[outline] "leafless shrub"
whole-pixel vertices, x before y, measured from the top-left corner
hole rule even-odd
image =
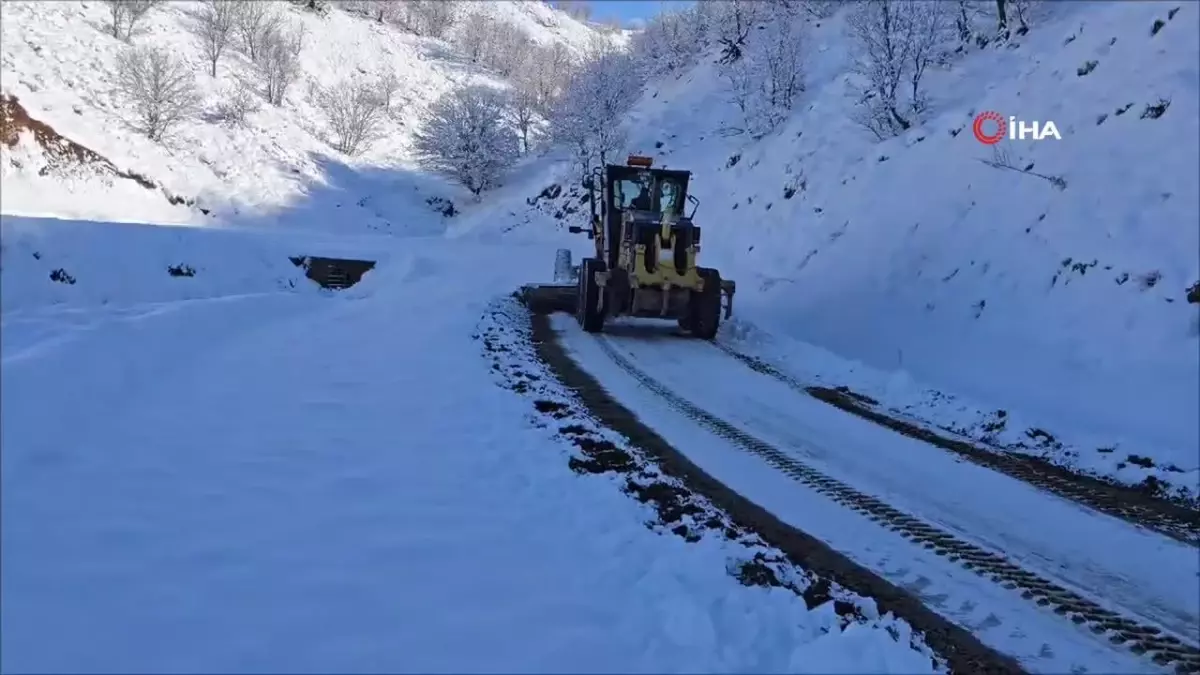
[[[993,159],[980,159],[979,161],[992,168],[1013,171],[1045,180],[1057,189],[1065,190],[1067,183],[1063,177],[1044,174],[1032,171],[1032,164],[1024,168],[1019,167],[1008,151],[993,145]]]
[[[195,35],[210,66],[210,75],[216,78],[219,59],[232,38],[237,16],[238,5],[229,0],[205,0],[198,14]]]
[[[248,116],[259,109],[259,100],[253,89],[244,80],[239,80],[236,85],[226,89],[217,107],[217,115],[221,120],[241,126],[246,124]]]
[[[314,97],[316,106],[321,111],[334,136],[330,143],[335,149],[348,155],[358,154],[379,138],[386,111],[376,87],[373,83],[344,81],[331,87],[317,89]]]
[[[118,58],[118,85],[120,90],[134,102],[139,129],[152,140],[161,141],[172,127],[194,115],[198,111],[201,98],[196,86],[194,75],[188,66],[166,49],[147,47],[138,47],[125,50]]]
[[[109,7],[111,24],[110,29],[114,37],[127,42],[131,41],[137,25],[151,9],[162,2],[162,0],[102,0]]]

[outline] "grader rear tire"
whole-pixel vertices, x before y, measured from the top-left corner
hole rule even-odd
[[[598,309],[600,288],[596,285],[594,276],[595,272],[601,272],[605,270],[604,262],[594,258],[585,258],[581,264],[577,287],[577,320],[585,332],[596,333],[602,330],[606,313]]]
[[[693,336],[706,340],[714,340],[719,327],[721,314],[721,281],[719,271],[709,268],[701,268],[696,271],[704,282],[704,289],[699,292],[692,292],[689,302],[687,324]]]

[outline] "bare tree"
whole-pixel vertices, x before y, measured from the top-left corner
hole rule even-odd
[[[937,0],[865,0],[855,5],[847,20],[849,33],[858,50],[853,70],[866,82],[860,92],[859,108],[855,115],[858,121],[882,139],[910,129],[926,105],[921,86],[923,76],[929,64],[939,57],[947,26],[945,6]],[[908,85],[908,92],[902,89],[903,83]]]
[[[538,121],[539,104],[537,91],[528,80],[518,79],[510,93],[508,104],[508,112],[510,121],[520,136],[523,154],[528,154],[530,149],[531,134]]]
[[[668,7],[648,21],[644,29],[635,34],[631,46],[647,76],[655,76],[679,71],[693,64],[696,58],[705,46],[704,35],[700,34],[694,18],[695,10],[698,4],[681,11],[670,11]],[[705,7],[712,7],[711,3],[701,3]]]
[[[188,66],[166,49],[149,47],[135,47],[122,52],[118,58],[118,87],[134,103],[139,129],[154,141],[162,140],[171,128],[191,117],[199,110],[201,98],[196,86],[194,75]]]
[[[975,40],[976,30],[976,21],[984,12],[983,4],[989,0],[957,0],[951,9],[953,16],[954,31],[960,42],[968,44]]]
[[[200,43],[201,49],[210,65],[210,75],[216,78],[218,62],[233,34],[238,6],[229,0],[205,0],[197,16],[196,37]]]
[[[580,70],[573,74],[562,95],[556,102],[550,119],[552,136],[558,141],[568,145],[574,149],[579,166],[585,174],[597,162],[602,165],[625,145],[626,139],[618,120],[633,106],[641,92],[643,84],[636,61],[632,55],[623,51],[606,51],[595,54]]]
[[[455,35],[455,41],[466,57],[473,63],[482,64],[485,60],[490,49],[494,34],[500,29],[496,22],[482,12],[475,12],[468,15],[458,28]]]
[[[1018,21],[1019,25],[1017,30],[1018,34],[1023,34],[1029,30],[1029,20],[1040,0],[1008,0],[1008,4],[1012,9]]]
[[[111,29],[113,36],[127,42],[131,41],[136,27],[149,11],[163,0],[103,0],[110,10]]]
[[[722,65],[722,74],[727,78],[734,101],[742,112],[751,135],[760,136],[775,128],[789,116],[797,98],[804,90],[803,72],[804,60],[804,23],[798,13],[798,8],[778,0],[764,3],[763,13],[764,25],[747,39],[743,46],[742,59]]]
[[[476,85],[450,91],[433,105],[424,128],[416,136],[416,149],[425,164],[431,168],[454,177],[476,196],[497,184],[504,171],[514,163],[518,155],[518,144],[516,136],[504,123],[505,109],[503,96],[492,88]]]
[[[539,114],[547,117],[553,102],[562,91],[575,67],[571,54],[562,43],[556,42],[549,48],[535,47],[527,63],[527,69],[524,76],[536,94]]]
[[[762,3],[757,0],[723,0],[716,5],[717,9],[714,18],[713,29],[716,40],[722,47],[722,61],[729,63],[741,58],[742,49],[751,32],[761,19]]]
[[[235,29],[240,40],[242,47],[251,60],[257,62],[263,50],[263,43],[267,36],[276,31],[283,19],[277,5],[273,2],[265,0],[233,0],[237,8],[235,14]]]
[[[906,38],[909,43],[907,70],[907,77],[909,88],[909,108],[916,115],[920,115],[927,110],[927,102],[921,84],[928,67],[943,56],[943,49],[948,35],[950,6],[938,0],[916,0],[907,5],[906,28]]]
[[[267,101],[273,105],[282,105],[287,90],[299,74],[300,68],[300,56],[303,45],[303,27],[297,23],[290,26],[275,26],[264,35],[260,49],[260,56],[256,63]]]
[[[419,17],[413,6],[415,0],[378,0],[392,6],[391,21],[404,30],[414,33],[420,33],[420,28],[418,22]]]
[[[529,58],[533,55],[534,44],[527,34],[515,25],[506,23],[498,27],[491,44],[490,66],[496,70],[502,77],[510,77],[520,69],[526,66]]]
[[[402,82],[394,69],[386,68],[376,76],[374,88],[375,94],[386,113],[393,113],[393,104],[395,95],[399,90]]]
[[[348,155],[357,155],[380,137],[386,109],[374,83],[345,81],[331,87],[317,89],[315,103],[335,137],[330,141],[334,148]]]
[[[411,18],[411,23],[415,31],[424,36],[439,38],[444,37],[457,18],[457,3],[451,0],[407,0],[405,4]]]

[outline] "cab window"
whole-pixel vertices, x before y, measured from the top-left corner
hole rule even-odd
[[[626,179],[615,182],[615,188],[613,196],[613,204],[616,209],[624,209],[629,208],[631,203],[638,196],[641,186],[636,180]]]
[[[659,189],[659,207],[662,212],[672,212],[677,214],[682,212],[681,188],[677,180],[669,178],[664,178],[660,180]]]

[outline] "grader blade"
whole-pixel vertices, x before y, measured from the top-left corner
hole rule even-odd
[[[518,293],[518,299],[534,313],[550,313],[559,311],[571,314],[575,313],[577,300],[577,285],[530,284],[522,287]]]

